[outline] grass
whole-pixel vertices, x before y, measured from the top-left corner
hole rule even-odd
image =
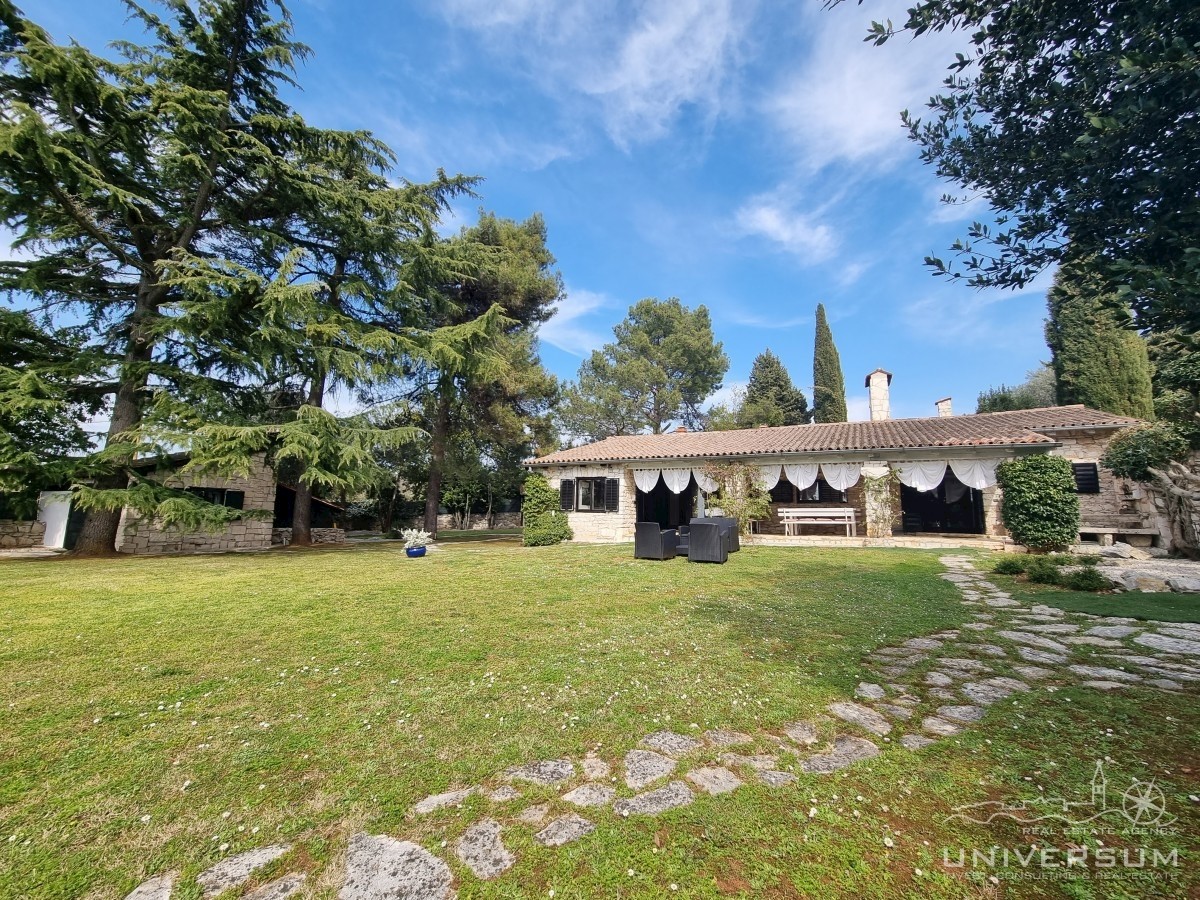
[[[0,897],[121,897],[146,876],[177,867],[184,875],[176,896],[196,900],[188,878],[228,853],[283,839],[296,847],[275,869],[308,870],[311,897],[336,896],[346,838],[360,828],[419,841],[450,861],[462,898],[645,896],[752,896],[972,897],[998,895],[986,881],[942,863],[939,848],[1022,843],[1020,833],[944,821],[955,804],[1028,794],[1031,779],[1063,792],[1090,782],[1095,758],[1111,757],[1110,780],[1157,778],[1188,836],[1145,838],[1195,851],[1200,822],[1186,795],[1200,790],[1192,765],[1200,716],[1191,697],[1134,691],[1118,697],[1077,689],[1008,701],[993,723],[915,755],[896,750],[832,778],[801,775],[798,787],[775,791],[754,786],[652,819],[625,820],[599,810],[595,835],[556,851],[539,847],[528,828],[505,829],[518,865],[496,882],[478,882],[443,847],[484,814],[508,819],[541,791],[498,809],[481,798],[418,820],[409,811],[420,797],[456,786],[490,784],[507,765],[594,750],[613,763],[651,730],[724,727],[754,732],[815,715],[831,700],[848,698],[863,674],[860,658],[875,647],[958,624],[968,615],[931,552],[748,548],[723,567],[634,561],[627,547],[570,546],[530,549],[467,541],[410,561],[397,544],[334,553],[304,552],[159,559],[15,561],[3,565],[4,614],[0,625]],[[1199,885],[1187,870],[1168,883],[1072,882],[1016,885],[1019,896],[1185,896]]]
[[[1190,594],[1146,592],[1099,593],[1074,591],[1052,585],[1039,584],[993,573],[992,578],[1016,598],[1081,613],[1100,616],[1110,616],[1167,622],[1200,623],[1200,595]]]

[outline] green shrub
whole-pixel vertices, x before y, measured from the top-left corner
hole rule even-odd
[[[1025,573],[1026,569],[1026,561],[1018,556],[1006,556],[996,563],[993,569],[995,573],[1006,575],[1020,575]]]
[[[1110,589],[1112,584],[1093,566],[1086,566],[1064,576],[1061,583],[1072,590],[1093,592]]]
[[[1097,565],[1101,558],[1099,554],[1082,554],[1080,555],[1076,555],[1074,559],[1075,563],[1079,565],[1093,567]]]
[[[1041,584],[1060,584],[1062,577],[1057,564],[1048,557],[1044,556],[1036,556],[1029,559],[1026,565],[1026,575],[1030,582]]]
[[[559,509],[560,502],[558,492],[551,487],[545,477],[539,474],[535,474],[526,479],[523,506],[523,542],[525,546],[541,546],[552,545],[571,539],[573,535],[568,523],[566,515]]]
[[[1157,423],[1123,430],[1111,440],[1101,459],[1102,464],[1118,476],[1146,482],[1152,478],[1149,469],[1165,469],[1170,461],[1184,458],[1189,453],[1189,442],[1175,425],[1166,423]]]
[[[1065,458],[1046,455],[1036,455],[1003,462],[997,469],[997,478],[1003,493],[1001,508],[1002,520],[1015,541],[1035,550],[1048,550],[1061,548],[1075,542],[1079,531],[1079,503],[1071,464]]]

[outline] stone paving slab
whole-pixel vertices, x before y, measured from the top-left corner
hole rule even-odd
[[[946,705],[938,708],[937,713],[939,717],[965,723],[973,723],[982,720],[986,711],[980,707],[971,705]]]
[[[467,799],[473,792],[474,788],[467,788],[450,791],[428,796],[417,803],[414,807],[414,813],[422,815],[444,808],[459,805]]]
[[[694,794],[683,781],[675,780],[658,789],[640,794],[632,798],[619,800],[614,805],[614,811],[621,816],[638,815],[655,815],[668,810],[691,804],[694,799]]]
[[[900,739],[900,744],[907,749],[912,750],[917,750],[936,743],[933,739],[922,735],[910,734],[905,734]]]
[[[585,807],[607,806],[615,800],[616,790],[606,785],[589,783],[576,788],[562,796],[563,800],[576,806]]]
[[[674,757],[684,756],[697,750],[703,746],[702,742],[688,736],[669,731],[659,731],[648,736],[641,741],[643,745],[655,751]]]
[[[1066,663],[1069,657],[1063,654],[1053,653],[1026,647],[1021,647],[1017,649],[1019,654],[1023,659],[1033,663],[1050,664],[1058,665]]]
[[[944,737],[957,735],[961,730],[960,726],[939,717],[933,716],[927,716],[922,721],[922,729],[932,734]]]
[[[493,819],[486,819],[469,827],[458,840],[455,849],[456,856],[468,867],[478,879],[487,880],[497,877],[510,868],[516,862],[516,857],[506,848],[501,839],[501,824]]]
[[[753,743],[754,739],[751,735],[740,732],[720,729],[716,730],[709,730],[704,732],[704,737],[711,745],[720,747],[727,746],[733,746]]]
[[[840,701],[829,704],[828,709],[833,715],[849,723],[854,724],[876,735],[884,736],[891,732],[892,726],[886,719],[874,710],[857,703]]]
[[[611,769],[608,763],[593,754],[589,753],[582,762],[582,769],[585,778],[593,781],[605,779],[609,777],[611,773]]]
[[[1054,640],[1025,631],[1007,630],[999,630],[996,635],[1013,642],[1060,654],[1066,654],[1070,652],[1068,647]]]
[[[338,895],[339,900],[449,900],[454,896],[451,871],[446,863],[417,844],[380,835],[376,836],[359,833],[350,838],[346,859],[346,879]]]
[[[1014,665],[1013,670],[1024,677],[1036,680],[1052,677],[1055,673],[1054,670],[1031,665]]]
[[[571,779],[575,774],[575,765],[568,759],[557,759],[537,762],[511,767],[506,772],[507,776],[513,779],[531,782],[543,786],[556,786]]]
[[[761,771],[773,769],[777,766],[777,757],[769,754],[746,755],[731,753],[721,753],[718,758],[721,763],[727,766],[746,767]]]
[[[625,755],[624,762],[626,770],[625,782],[630,789],[638,790],[674,772],[677,764],[675,760],[652,751],[640,750],[631,750]]]
[[[1138,633],[1140,629],[1126,625],[1106,625],[1093,627],[1084,632],[1085,635],[1107,638],[1123,638]]]
[[[759,779],[770,787],[782,787],[797,781],[797,777],[794,773],[771,770],[767,771],[761,771],[757,773]]]
[[[171,872],[152,877],[137,887],[133,891],[126,895],[125,900],[170,900],[171,895],[175,881],[178,876],[177,872]]]
[[[785,725],[782,730],[789,739],[804,746],[810,746],[814,744],[818,741],[818,732],[815,724],[808,722],[796,722]]]
[[[826,753],[814,755],[801,762],[801,767],[806,773],[827,774],[843,769],[856,762],[873,758],[880,753],[878,746],[866,739],[848,735],[839,735],[834,740],[832,749]]]
[[[503,785],[485,795],[489,800],[496,803],[507,802],[519,798],[522,794],[510,785]]]
[[[546,817],[550,811],[550,804],[538,804],[526,808],[516,815],[516,820],[526,824],[539,825]]]
[[[881,703],[876,707],[881,711],[888,715],[901,720],[909,720],[913,715],[913,711],[906,707],[888,703]]]
[[[1069,670],[1074,673],[1089,678],[1112,681],[1118,681],[1137,682],[1142,680],[1142,676],[1121,670],[1105,667],[1082,665],[1070,665]]]
[[[702,767],[691,771],[684,777],[698,788],[711,795],[716,795],[731,792],[744,784],[734,773],[723,767]]]
[[[306,873],[291,873],[266,884],[245,895],[241,900],[288,900],[298,894],[304,887],[306,880]]]
[[[1152,633],[1146,633],[1134,638],[1134,643],[1167,652],[1191,656],[1200,656],[1200,635],[1194,640]]]
[[[883,698],[886,692],[883,687],[877,684],[865,682],[860,682],[857,686],[854,693],[855,697],[870,700],[878,700]]]
[[[570,814],[554,820],[541,831],[534,835],[534,840],[546,847],[558,847],[582,838],[595,830],[596,826],[591,822],[575,814]]]
[[[202,889],[204,898],[212,898],[225,891],[241,885],[256,871],[287,853],[290,849],[290,845],[270,845],[234,855],[219,862],[196,877],[196,881]]]

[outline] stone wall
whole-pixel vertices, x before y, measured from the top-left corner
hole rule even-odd
[[[597,465],[593,466],[564,466],[548,467],[542,471],[552,488],[557,492],[563,478],[586,478],[591,477],[618,478],[620,483],[618,510],[611,512],[586,512],[572,511],[567,513],[568,521],[573,533],[573,541],[591,543],[615,543],[633,540],[636,520],[636,489],[631,468],[624,470],[616,466]]]
[[[345,539],[345,531],[341,528],[310,528],[311,540],[313,544],[334,543],[343,543]],[[293,529],[289,527],[271,528],[271,544],[277,546],[290,544]]]
[[[1081,525],[1081,533],[1111,533],[1119,535],[1134,543],[1147,544],[1160,535],[1165,543],[1170,532],[1168,527],[1164,528],[1164,513],[1156,507],[1153,497],[1141,483],[1119,478],[1099,463],[1109,441],[1118,432],[1107,430],[1072,430],[1052,433],[1052,437],[1063,445],[1052,452],[1073,462],[1097,463],[1101,491],[1093,494],[1079,494]],[[1156,529],[1158,535],[1139,535],[1122,529]]]
[[[43,522],[35,521],[0,520],[0,549],[22,549],[39,547],[43,545],[45,526]]]
[[[510,529],[523,527],[521,513],[517,512],[498,512],[492,514],[492,521],[490,525],[486,514],[472,514],[469,525],[469,530],[473,531],[494,529]],[[438,515],[438,530],[452,530],[458,528],[457,519],[455,515],[447,513]],[[412,527],[418,527],[422,523],[417,523]]]
[[[272,522],[276,486],[273,473],[263,458],[258,457],[249,477],[189,476],[172,473],[163,478],[164,483],[175,488],[200,487],[244,491],[243,511],[261,510],[265,512],[264,518],[246,518],[232,522],[219,531],[186,532],[171,528],[164,528],[128,508],[122,512],[116,549],[122,553],[142,554],[220,552],[269,548],[272,544]]]

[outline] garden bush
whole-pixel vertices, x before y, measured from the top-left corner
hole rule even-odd
[[[1042,584],[1061,584],[1062,577],[1057,564],[1051,558],[1044,556],[1036,556],[1029,559],[1026,565],[1026,576],[1030,582]]]
[[[1006,575],[1020,575],[1025,573],[1026,569],[1026,561],[1018,556],[1006,556],[994,565],[993,570],[996,573]]]
[[[1064,458],[1046,455],[1036,455],[1003,462],[997,469],[997,478],[1003,493],[1001,511],[1003,521],[1013,538],[1030,549],[1042,551],[1058,549],[1074,543],[1079,532],[1079,503],[1071,464]]]
[[[1110,589],[1112,585],[1094,566],[1086,566],[1069,573],[1062,577],[1062,585],[1072,590],[1093,592]]]
[[[1153,477],[1150,473],[1151,469],[1165,470],[1171,461],[1184,458],[1189,450],[1189,443],[1177,427],[1168,423],[1156,423],[1123,430],[1111,440],[1101,459],[1101,464],[1119,476],[1140,481],[1150,481]]]
[[[535,474],[526,479],[523,506],[523,542],[525,546],[541,546],[552,545],[571,539],[573,535],[568,523],[566,515],[559,509],[559,495],[549,484],[545,477],[539,474]]]

